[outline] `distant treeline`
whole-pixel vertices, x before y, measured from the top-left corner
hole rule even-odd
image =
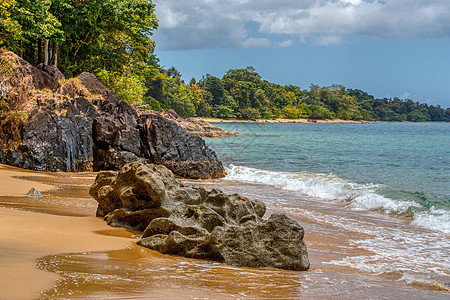
[[[67,0],[4,0],[0,7],[0,47],[13,51],[31,63],[57,66],[68,78],[84,71],[92,72],[124,100],[142,109],[165,110],[172,108],[184,118],[189,116],[253,119],[291,118],[336,119],[399,121],[450,121],[450,110],[409,100],[391,99],[377,99],[360,90],[348,89],[340,85],[325,87],[313,85],[306,89],[291,85],[284,86],[266,81],[251,67],[229,70],[221,79],[207,74],[198,82],[193,78],[188,84],[181,80],[181,75],[175,68],[163,69],[153,52],[155,44],[150,37],[158,25],[152,0],[93,0],[89,1]],[[0,68],[0,78],[7,73],[8,68]],[[6,65],[0,61],[0,66]]]
[[[389,98],[377,99],[363,91],[355,89],[348,89],[341,85],[334,85],[327,87],[322,87],[313,84],[307,89],[302,89],[298,86],[288,85],[284,86],[263,80],[253,67],[229,70],[221,79],[208,74],[199,81],[192,79],[188,85],[181,80],[181,74],[173,67],[165,71],[160,67],[154,70],[155,74],[146,80],[147,91],[143,99],[148,108],[159,110],[172,108],[183,117],[191,116],[248,119],[264,119],[283,118],[296,119],[300,118],[321,119],[366,120],[383,121],[450,121],[450,109],[443,109],[439,106],[430,105],[413,101],[409,99]]]

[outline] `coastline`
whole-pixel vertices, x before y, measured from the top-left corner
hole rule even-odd
[[[362,120],[358,121],[352,120],[334,119],[314,120],[302,118],[303,119],[286,119],[282,118],[265,120],[265,119],[248,120],[232,119],[210,118],[195,117],[194,119],[198,120],[202,120],[208,123],[231,123],[235,122],[240,123],[352,123],[356,124],[367,123],[379,123],[379,121],[368,121]]]

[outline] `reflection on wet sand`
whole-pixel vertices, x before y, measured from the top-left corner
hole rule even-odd
[[[0,237],[0,271],[9,270],[6,266],[14,253],[17,267],[27,271],[34,265],[41,270],[50,271],[45,273],[36,269],[32,276],[18,278],[25,285],[34,286],[34,290],[41,291],[40,299],[63,299],[86,298],[94,299],[209,298],[278,298],[293,299],[304,298],[331,299],[404,298],[429,299],[446,297],[448,293],[410,285],[398,280],[398,274],[377,276],[343,266],[332,265],[327,262],[350,256],[369,256],[373,253],[355,246],[352,241],[365,239],[367,234],[349,231],[344,228],[308,217],[313,212],[319,215],[336,217],[337,212],[317,204],[309,203],[308,213],[304,211],[300,213],[287,203],[276,204],[269,201],[278,196],[263,192],[268,200],[269,213],[274,212],[289,213],[301,223],[306,232],[305,240],[307,244],[312,267],[307,273],[273,269],[234,268],[220,263],[161,254],[134,244],[140,233],[106,226],[101,219],[95,218],[96,202],[88,196],[87,190],[96,175],[91,173],[77,174],[51,174],[39,175],[24,173],[22,177],[29,181],[55,185],[54,189],[44,192],[42,199],[22,196],[0,196],[0,206],[21,209],[21,212],[7,209],[0,210],[3,215],[11,218],[13,226],[25,225],[15,235],[5,220],[1,225],[5,226]],[[252,196],[252,189],[243,185],[222,185],[202,183],[207,188],[215,187],[222,188],[228,192],[240,192]],[[0,291],[0,298],[11,299],[14,291]],[[29,291],[19,298],[35,298]],[[21,248],[13,240],[23,243]],[[30,213],[29,210],[46,214]],[[49,279],[41,283],[43,277]],[[25,218],[29,221],[20,224]],[[25,249],[32,253],[27,255]]]

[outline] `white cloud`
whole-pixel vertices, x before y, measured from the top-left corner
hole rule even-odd
[[[287,40],[285,40],[279,43],[279,47],[291,47],[289,46],[293,45],[293,40],[289,39]]]
[[[289,45],[283,42],[269,42],[277,38],[286,41],[296,36],[304,41],[325,45],[340,43],[343,37],[350,35],[366,35],[381,38],[407,37],[420,38],[450,37],[450,0],[284,0],[154,0],[157,15],[160,21],[160,28],[156,36],[159,48],[166,49],[248,47],[268,47],[272,45]],[[245,27],[250,22],[256,25],[256,30]]]
[[[175,28],[183,24],[183,22],[187,21],[188,17],[187,15],[182,12],[174,10],[166,6],[166,7],[162,6],[158,11],[159,25],[162,28]]]
[[[342,36],[334,35],[320,35],[315,38],[315,43],[320,46],[338,45],[339,44],[343,42],[343,40]]]
[[[269,39],[265,38],[255,38],[251,37],[242,42],[242,43],[243,48],[266,48],[270,46],[271,46],[271,42]]]

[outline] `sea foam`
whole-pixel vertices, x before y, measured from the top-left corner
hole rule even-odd
[[[379,210],[391,214],[400,214],[409,210],[415,212],[414,217],[413,224],[429,229],[442,231],[446,233],[450,233],[450,215],[449,211],[433,208],[427,209],[417,202],[398,199],[392,199],[376,192],[382,186],[370,183],[366,184],[353,183],[344,180],[333,174],[325,174],[306,172],[281,172],[264,170],[242,166],[236,166],[231,164],[226,169],[227,175],[225,180],[268,185],[285,190],[294,191],[307,196],[329,201],[334,201],[345,202],[351,208],[357,210]]]

